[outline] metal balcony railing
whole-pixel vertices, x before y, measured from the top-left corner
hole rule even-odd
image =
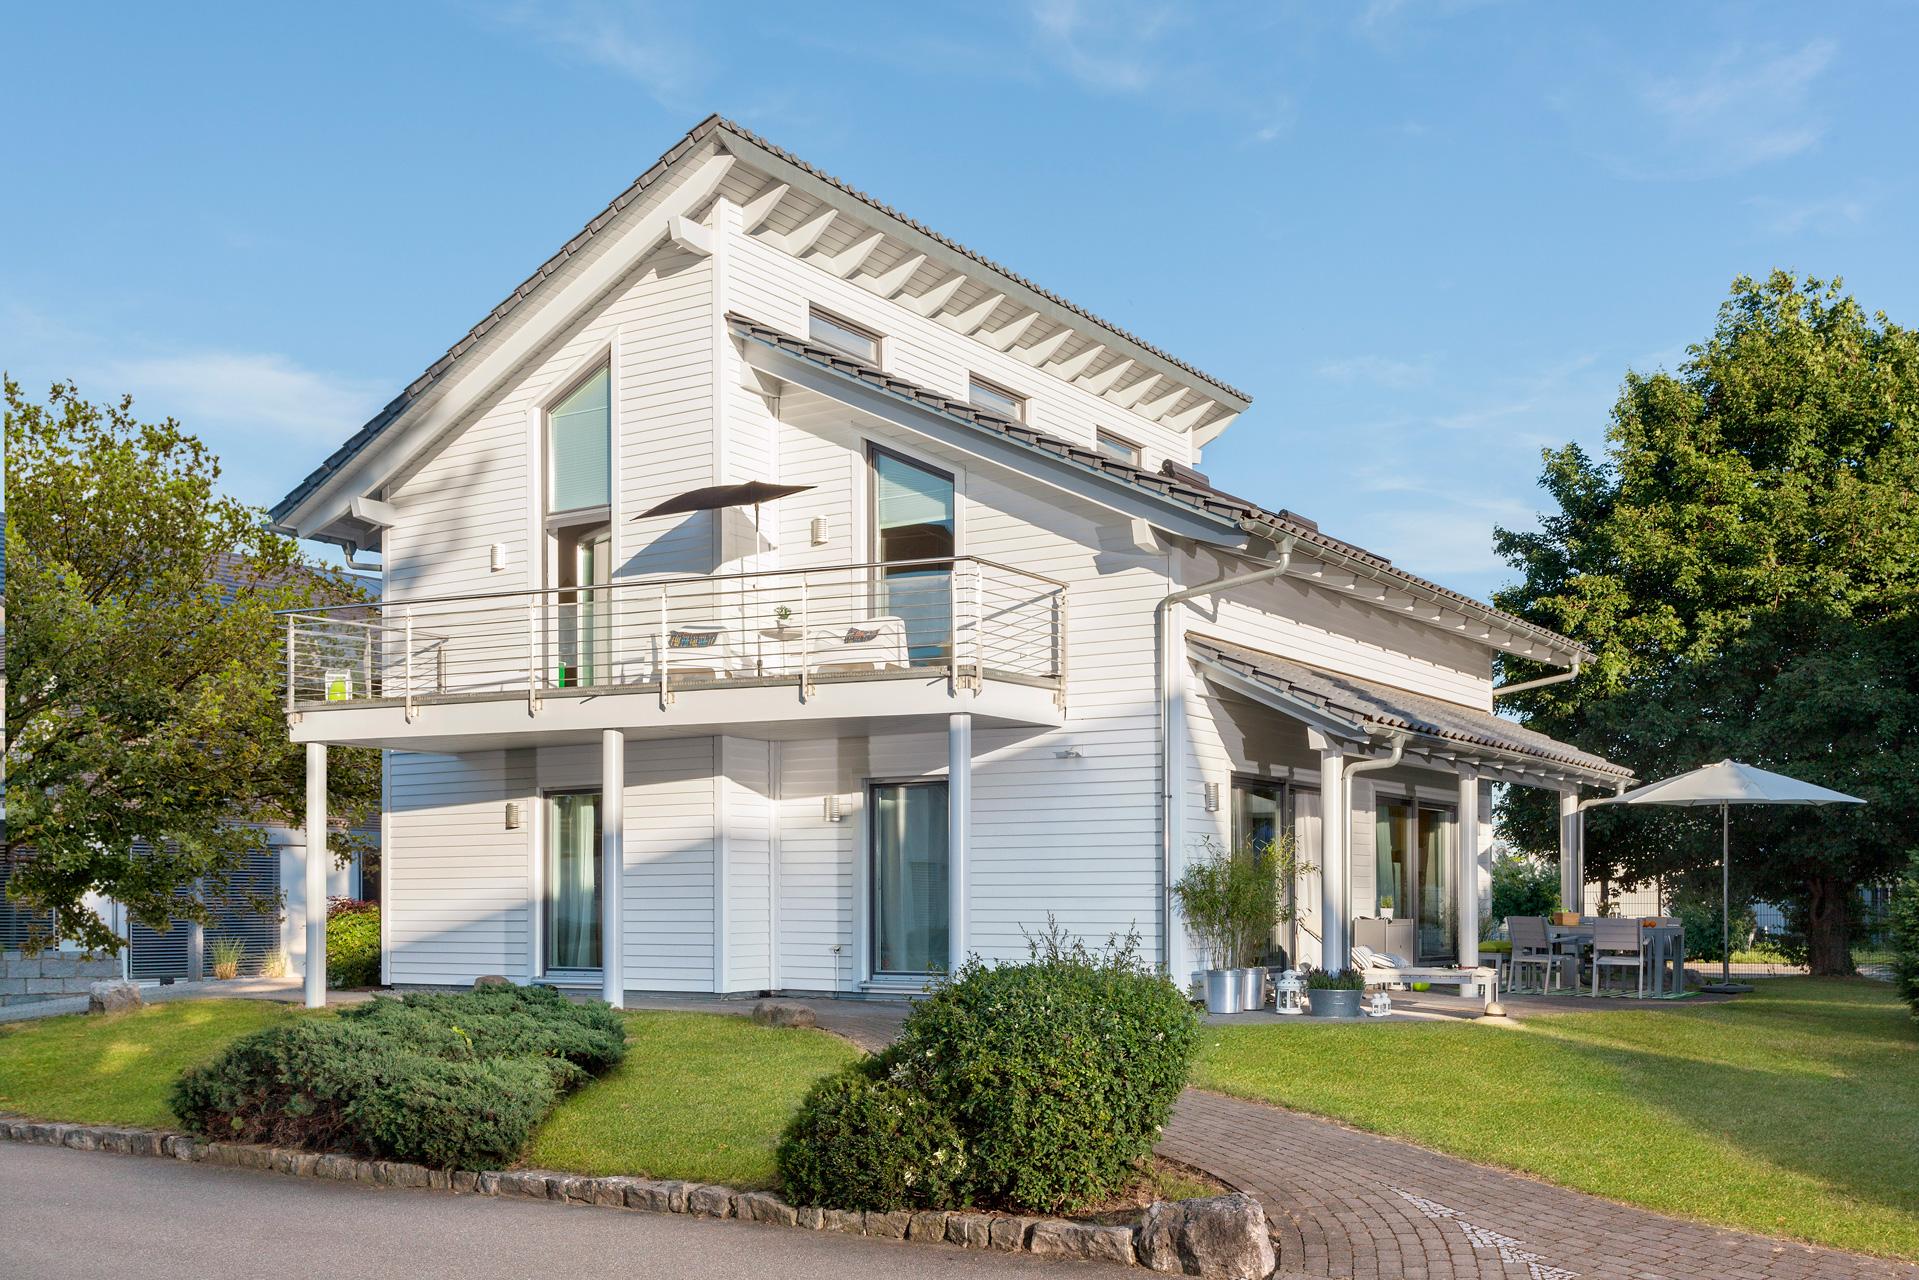
[[[1064,583],[976,557],[954,558],[615,582],[601,586],[468,595],[290,611],[286,615],[287,710],[320,704],[400,702],[412,717],[420,703],[447,698],[524,696],[534,712],[547,695],[578,690],[655,691],[664,708],[680,689],[749,683],[795,683],[808,694],[819,681],[940,671],[960,687],[1006,677],[1065,688],[1067,591]]]

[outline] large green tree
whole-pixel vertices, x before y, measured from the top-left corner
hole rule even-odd
[[[1789,904],[1816,973],[1849,973],[1859,887],[1893,875],[1919,836],[1919,338],[1882,315],[1867,315],[1839,285],[1777,271],[1765,280],[1737,279],[1712,334],[1673,373],[1628,374],[1613,412],[1604,456],[1596,460],[1574,445],[1546,452],[1543,483],[1557,504],[1537,532],[1498,531],[1497,546],[1524,579],[1496,597],[1499,605],[1585,642],[1599,657],[1577,681],[1516,695],[1506,705],[1533,727],[1608,755],[1650,780],[1730,757],[1863,796],[1866,808],[1735,810],[1734,883],[1744,896]],[[1657,877],[1717,888],[1718,811],[1599,809],[1588,812],[1588,868],[1631,884]],[[1502,814],[1521,844],[1546,849],[1554,840],[1550,796],[1514,791]]]
[[[143,923],[164,927],[169,918],[199,918],[242,896],[230,890],[231,873],[268,839],[259,824],[302,822],[304,783],[301,750],[290,745],[284,715],[280,609],[342,598],[348,585],[303,563],[293,542],[266,530],[262,512],[219,493],[219,466],[203,444],[173,422],[140,423],[128,399],[104,407],[85,402],[71,386],[55,385],[45,405],[28,401],[10,379],[5,383],[6,817],[1,851],[9,894],[23,907],[55,913],[57,936],[109,951],[123,942],[85,900],[90,892],[113,898]],[[329,812],[360,823],[378,803],[379,753],[342,750],[331,763]],[[330,843],[337,857],[350,851],[337,831]]]

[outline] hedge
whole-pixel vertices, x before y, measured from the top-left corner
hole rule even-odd
[[[1134,1180],[1186,1080],[1198,1037],[1198,1019],[1182,992],[1139,960],[1134,938],[1095,952],[1053,930],[1034,943],[1028,962],[988,966],[972,959],[909,1013],[898,1040],[886,1052],[816,1086],[785,1135],[778,1158],[783,1187],[793,1203],[880,1210],[972,1206],[1055,1213],[1110,1199]],[[883,1125],[902,1136],[890,1143],[871,1141],[870,1130]]]
[[[540,1121],[565,1092],[610,1069],[626,1052],[621,1018],[604,1004],[574,1005],[551,989],[499,986],[456,995],[419,994],[347,1007],[335,1017],[303,1019],[243,1037],[211,1062],[183,1073],[172,1094],[171,1107],[188,1129],[211,1138],[333,1151],[463,1169],[498,1167],[513,1162]]]
[[[1915,1019],[1919,1019],[1919,850],[1914,850],[1905,873],[1895,886],[1890,910],[1889,933],[1893,956],[1893,976],[1900,995],[1908,1004]]]
[[[357,988],[377,985],[380,980],[381,956],[380,917],[378,903],[340,899],[330,904],[326,925],[326,960],[328,986],[335,988]]]

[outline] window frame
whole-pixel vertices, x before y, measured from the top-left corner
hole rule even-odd
[[[539,787],[538,822],[536,849],[540,876],[538,914],[539,924],[538,951],[539,973],[542,978],[557,974],[568,976],[604,973],[608,941],[603,932],[603,914],[605,886],[602,882],[602,844],[606,811],[603,788],[595,785]],[[551,912],[555,890],[552,873],[554,826],[551,813],[551,801],[565,796],[592,796],[596,798],[593,850],[595,894],[595,929],[600,932],[601,965],[597,968],[554,967],[548,961],[552,939]]]
[[[890,788],[938,788],[944,793],[947,805],[951,805],[951,787],[948,779],[937,777],[875,777],[864,780],[865,823],[864,827],[867,929],[867,976],[870,981],[886,982],[930,976],[933,971],[888,970],[880,968],[882,915],[880,902],[881,884],[878,861],[880,856],[878,791]],[[946,923],[950,952],[952,921],[950,916],[952,851],[949,843],[946,853],[948,919]]]
[[[830,309],[809,303],[807,318],[807,341],[876,369],[884,368],[885,335],[869,326],[849,319]],[[869,341],[873,347],[870,359],[863,354],[849,351],[841,344],[821,339],[814,331],[814,323],[818,319],[829,325]]]
[[[1030,397],[994,380],[970,371],[968,375],[967,402],[970,407],[995,414],[1014,422],[1024,424],[1027,420]],[[979,403],[974,397],[975,389],[983,389],[990,395],[1012,402],[1016,411],[1009,415],[1001,413],[995,405]]]
[[[544,523],[550,528],[555,524],[572,525],[588,523],[597,512],[604,519],[610,519],[617,461],[614,447],[616,430],[612,356],[610,352],[603,353],[583,371],[563,384],[540,408],[542,463],[540,506]],[[606,376],[608,387],[608,402],[606,412],[607,443],[606,500],[583,507],[554,509],[553,490],[558,473],[553,426],[555,410],[597,377]]]
[[[1138,467],[1144,466],[1144,455],[1142,446],[1104,427],[1095,427],[1095,449],[1105,456]]]

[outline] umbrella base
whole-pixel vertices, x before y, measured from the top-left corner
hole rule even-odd
[[[1747,994],[1752,992],[1755,988],[1749,984],[1745,984],[1733,982],[1721,982],[1703,985],[1695,989],[1703,993],[1714,994]]]

